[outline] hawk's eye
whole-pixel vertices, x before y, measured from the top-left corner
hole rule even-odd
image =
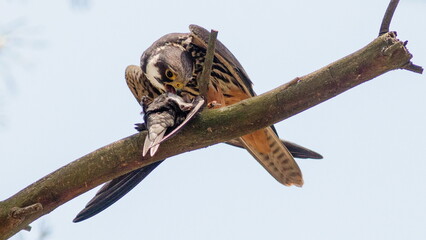
[[[176,77],[175,73],[173,73],[170,69],[166,69],[165,73],[166,77],[170,79],[170,80],[174,80]]]

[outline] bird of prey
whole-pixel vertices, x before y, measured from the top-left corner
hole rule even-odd
[[[173,33],[165,35],[156,41],[142,54],[140,66],[131,65],[126,68],[125,77],[128,86],[138,102],[145,96],[152,99],[166,92],[176,93],[188,102],[199,95],[197,80],[202,71],[209,35],[208,30],[196,25],[190,25],[190,33]],[[244,148],[279,182],[287,186],[303,186],[302,174],[293,157],[318,159],[323,157],[313,151],[292,143],[280,140],[273,126],[271,126],[233,140],[228,143]],[[234,56],[221,42],[217,40],[208,89],[206,103],[215,102],[214,107],[218,108],[231,105],[256,95],[252,87],[252,83],[247,74],[239,62]],[[96,214],[108,207],[127,193],[141,181],[163,161],[159,161],[121,176],[105,184],[96,195],[76,217],[73,222],[79,222]]]

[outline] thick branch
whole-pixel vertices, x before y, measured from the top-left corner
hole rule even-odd
[[[154,157],[142,158],[142,146],[145,136],[145,132],[130,136],[95,151],[69,164],[34,183],[8,199],[0,203],[0,239],[6,239],[25,227],[34,220],[48,213],[69,200],[95,187],[104,182],[138,168],[168,157],[235,138],[278,122],[318,104],[362,83],[374,78],[388,71],[403,68],[409,63],[412,56],[407,50],[402,42],[396,39],[395,33],[390,32],[379,37],[362,49],[315,72],[293,80],[273,90],[259,96],[251,98],[234,105],[214,110],[206,110],[186,126],[181,132],[171,139],[163,143]],[[36,203],[42,204],[43,209],[24,216],[23,220],[10,217],[10,210],[15,207],[22,208]]]

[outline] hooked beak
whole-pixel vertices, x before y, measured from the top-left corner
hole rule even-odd
[[[172,92],[170,93],[180,94],[183,88],[184,88],[184,84],[182,82],[176,81],[172,81],[174,82],[168,83],[165,85],[166,88],[166,92]]]

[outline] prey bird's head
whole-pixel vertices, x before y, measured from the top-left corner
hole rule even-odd
[[[152,85],[161,92],[166,92],[179,93],[192,78],[193,70],[193,62],[190,55],[182,46],[171,44],[169,45],[162,45],[155,48],[150,48],[141,56],[141,67],[143,72]]]

